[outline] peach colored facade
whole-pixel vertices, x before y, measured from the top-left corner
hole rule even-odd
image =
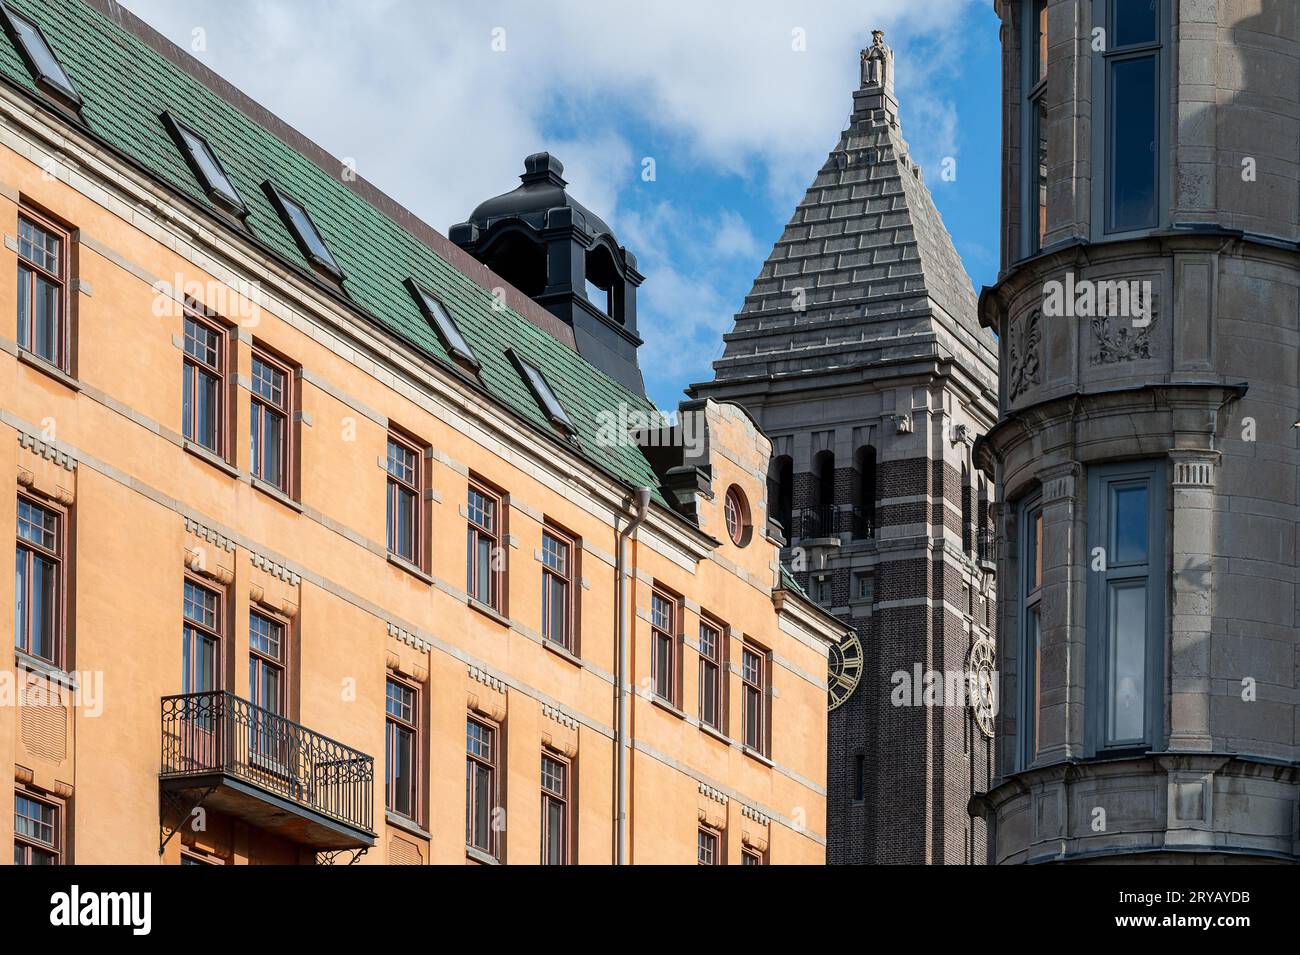
[[[630,518],[628,489],[578,455],[539,439],[508,412],[464,388],[455,376],[370,327],[232,232],[220,230],[109,155],[0,88],[0,470],[11,482],[0,498],[0,526],[15,528],[18,495],[64,514],[65,650],[53,680],[80,680],[80,704],[0,705],[0,754],[13,765],[15,785],[0,787],[0,832],[13,836],[15,790],[33,794],[61,810],[62,862],[176,864],[184,851],[218,863],[311,862],[316,853],[241,810],[207,812],[201,832],[185,822],[159,855],[159,841],[184,820],[184,802],[160,801],[161,699],[182,692],[182,594],[187,577],[222,596],[220,687],[249,698],[249,610],[259,609],[286,623],[286,717],[375,759],[368,825],[375,842],[357,862],[458,864],[487,860],[466,847],[466,719],[473,714],[497,727],[495,829],[499,862],[537,864],[542,849],[539,758],[548,751],[570,760],[571,861],[608,865],[615,859],[617,532]],[[724,491],[739,487],[756,528],[765,527],[768,442],[734,405],[705,406],[712,493],[697,497],[698,527],[658,503],[629,543],[630,703],[628,862],[695,863],[701,824],[716,830],[724,861],[738,865],[746,849],[772,865],[824,862],[827,651],[840,629],[795,593],[779,588],[778,546],[762,532],[737,547],[723,523]],[[72,229],[70,373],[57,374],[16,344],[17,217],[27,207]],[[182,297],[186,290],[229,328],[227,461],[187,447],[182,435]],[[275,494],[251,478],[249,385],[254,347],[278,357],[293,369],[292,495]],[[386,543],[386,441],[392,427],[426,447],[423,517],[429,547],[422,571],[389,558]],[[471,475],[501,492],[505,534],[504,607],[491,613],[466,595],[466,498]],[[385,811],[385,679],[395,674],[417,688],[417,808],[409,821]],[[542,638],[542,529],[550,522],[577,542],[575,654],[558,653]],[[675,706],[653,698],[650,595],[655,585],[679,596]],[[703,614],[725,626],[723,733],[699,726],[698,622]],[[746,641],[767,656],[765,755],[743,747],[741,648]],[[0,628],[14,631],[15,589],[8,560],[0,591]],[[41,668],[6,650],[7,678]]]

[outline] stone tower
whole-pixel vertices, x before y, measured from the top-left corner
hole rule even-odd
[[[725,340],[713,381],[692,386],[692,394],[742,403],[773,441],[769,521],[788,541],[783,555],[812,597],[855,628],[860,643],[832,673],[828,764],[828,862],[958,863],[984,860],[984,825],[967,814],[968,797],[986,786],[991,760],[991,717],[970,708],[962,681],[974,657],[987,672],[992,666],[993,571],[986,514],[991,480],[972,466],[971,446],[995,421],[997,372],[994,338],[979,326],[971,285],[900,131],[892,53],[878,30],[862,56],[851,119],[776,243]],[[923,690],[934,673],[946,674],[949,693]]]

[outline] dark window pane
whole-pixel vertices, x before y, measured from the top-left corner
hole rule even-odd
[[[25,649],[27,644],[26,634],[27,618],[27,608],[26,593],[28,588],[27,561],[27,551],[19,546],[16,550],[15,630],[15,646]]]
[[[20,264],[18,270],[18,290],[17,338],[19,346],[31,349],[30,332],[31,300],[31,270]]]
[[[60,289],[39,275],[35,280],[35,298],[32,321],[31,336],[31,351],[50,362],[58,362],[58,345]]]
[[[58,613],[57,598],[57,567],[55,563],[33,554],[30,617],[30,652],[36,656],[53,661],[55,652],[55,636]]]
[[[1145,713],[1146,585],[1112,586],[1109,597],[1109,637],[1107,686],[1108,692],[1107,721],[1107,743],[1144,738]]]
[[[1146,559],[1148,547],[1148,517],[1147,488],[1143,486],[1121,488],[1115,491],[1114,502],[1114,554],[1111,562],[1119,563],[1142,562]]]
[[[1109,156],[1110,162],[1110,229],[1116,231],[1153,227],[1156,223],[1157,182],[1157,59],[1154,55],[1135,59],[1112,61],[1109,66],[1110,132]]]
[[[1154,42],[1157,36],[1158,14],[1156,0],[1111,0],[1113,13],[1112,37],[1110,45],[1112,49],[1137,44]]]

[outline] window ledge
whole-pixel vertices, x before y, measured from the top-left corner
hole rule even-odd
[[[239,470],[210,450],[188,439],[183,439],[182,444],[185,451],[195,456],[232,477],[240,478]]]
[[[732,745],[730,739],[718,729],[701,721],[699,727],[701,731],[728,746]]]
[[[757,750],[747,745],[742,745],[742,749],[745,754],[753,759],[770,768],[774,768],[775,764],[771,759]]]
[[[80,391],[83,387],[78,380],[56,365],[20,347],[17,351],[17,357],[20,362],[54,379],[74,391]]]
[[[303,506],[281,489],[256,477],[250,477],[250,483],[257,490],[273,498],[298,513],[303,513]]]
[[[666,711],[679,719],[685,720],[688,719],[687,714],[668,701],[656,695],[652,695],[650,699],[654,705]]]
[[[504,627],[510,628],[512,624],[510,619],[493,608],[474,597],[467,595],[466,600],[468,606],[493,620]]]
[[[76,677],[59,666],[41,658],[32,655],[15,647],[16,664],[20,667],[40,674],[50,680],[71,689],[76,690],[78,685]]]
[[[433,577],[411,562],[393,553],[389,552],[387,555],[387,559],[390,564],[417,578],[426,584],[433,585],[435,582]]]
[[[541,642],[545,648],[573,665],[580,667],[586,666],[581,659],[566,648],[550,639],[543,637]]]
[[[500,861],[496,858],[488,853],[471,846],[466,846],[466,854],[467,858],[479,863],[489,865],[501,865]]]
[[[388,824],[425,840],[431,840],[431,834],[414,821],[391,811],[385,811],[385,820]]]

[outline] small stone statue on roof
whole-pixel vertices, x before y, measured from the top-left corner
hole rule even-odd
[[[872,30],[872,45],[868,48],[861,51],[861,87],[875,86],[883,88],[886,84],[886,65],[888,50],[883,41],[884,32],[880,30]]]

